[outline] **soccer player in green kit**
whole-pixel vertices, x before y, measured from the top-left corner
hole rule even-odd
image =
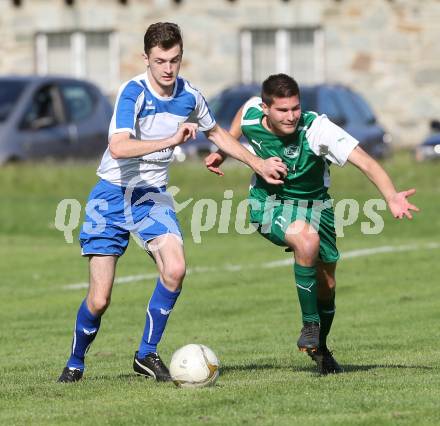
[[[306,352],[316,362],[320,375],[338,373],[342,370],[327,347],[326,341],[335,315],[335,271],[339,253],[336,246],[336,236],[334,224],[334,214],[328,190],[330,182],[329,169],[331,163],[342,166],[348,161],[360,169],[377,187],[385,199],[393,216],[400,219],[404,217],[412,219],[411,210],[418,211],[417,207],[408,202],[407,197],[415,193],[415,189],[397,192],[390,178],[381,166],[358,146],[358,141],[323,115],[301,110],[299,89],[295,80],[286,74],[272,75],[263,82],[261,98],[252,98],[238,111],[231,126],[230,133],[237,139],[243,134],[256,154],[262,158],[279,157],[287,167],[287,176],[279,175],[285,183],[279,186],[266,184],[259,176],[254,177],[249,196],[251,222],[255,224],[260,234],[275,244],[293,250],[295,259],[294,274],[302,315],[303,327],[297,343],[299,350]],[[225,159],[225,153],[217,152],[209,155],[205,161],[207,168],[216,174],[223,175],[219,167]]]

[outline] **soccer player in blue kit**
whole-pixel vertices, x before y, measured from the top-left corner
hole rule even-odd
[[[131,233],[137,236],[156,263],[159,277],[148,304],[144,331],[133,361],[133,369],[138,374],[161,381],[171,381],[169,371],[157,353],[157,346],[160,341],[170,314],[180,293],[186,268],[181,234],[174,210],[171,196],[167,192],[168,166],[172,159],[174,147],[194,137],[197,130],[201,130],[224,152],[245,163],[270,184],[281,184],[287,168],[278,157],[262,159],[250,153],[226,131],[217,125],[201,93],[178,75],[182,59],[183,43],[179,27],[172,23],[155,23],[148,27],[144,37],[144,57],[147,67],[146,73],[133,78],[120,88],[109,130],[109,143],[96,174],[101,178],[91,192],[80,237],[82,255],[89,258],[89,287],[87,296],[80,305],[76,319],[70,356],[58,382],[75,382],[83,378],[85,354],[98,333],[102,316],[109,306],[118,258],[125,252]]]

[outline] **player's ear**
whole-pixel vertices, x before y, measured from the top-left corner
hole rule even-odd
[[[148,55],[144,52],[143,51],[142,56],[147,67],[149,67],[149,60]]]
[[[267,115],[269,115],[269,107],[266,103],[262,102],[261,106],[264,114]]]

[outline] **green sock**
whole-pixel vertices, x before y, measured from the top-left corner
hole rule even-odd
[[[308,322],[315,322],[319,323],[320,319],[317,306],[317,291],[316,268],[315,266],[309,267],[300,265],[296,263],[294,265],[294,272],[297,290],[302,313],[302,319],[303,323]]]
[[[331,327],[335,313],[335,295],[333,295],[332,299],[327,301],[318,300],[318,309],[320,320],[320,337],[319,335],[320,346],[326,346],[326,340],[331,328]]]

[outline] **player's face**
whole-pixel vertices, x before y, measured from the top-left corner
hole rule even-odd
[[[263,103],[263,111],[267,118],[267,127],[274,133],[281,136],[292,134],[295,132],[301,115],[301,107],[298,95],[290,97],[282,98],[273,98],[273,103],[269,106]]]
[[[159,95],[171,95],[174,87],[174,84],[179,73],[182,57],[182,52],[180,47],[178,44],[167,50],[162,49],[158,46],[153,47],[150,51],[148,55],[143,55],[147,65],[147,72],[151,83],[156,91],[158,91]]]

